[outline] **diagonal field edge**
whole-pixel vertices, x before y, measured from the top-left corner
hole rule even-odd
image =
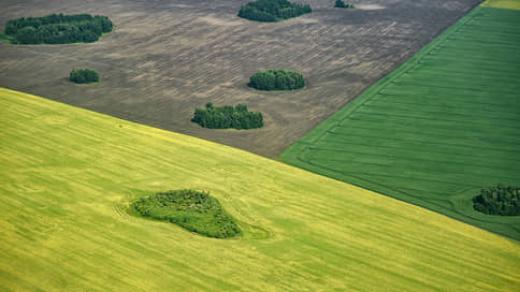
[[[348,170],[347,163],[342,171],[322,165],[316,160],[309,161],[313,146],[320,142],[321,146],[325,147],[324,141],[332,141],[325,139],[325,135],[329,135],[337,128],[349,129],[348,125],[354,114],[364,116],[371,115],[383,115],[390,118],[396,115],[386,114],[381,110],[374,112],[367,111],[365,106],[377,100],[380,93],[384,95],[389,90],[395,90],[392,96],[398,97],[401,90],[413,87],[428,92],[433,89],[437,92],[443,92],[442,96],[448,99],[450,89],[469,97],[475,95],[479,96],[478,101],[482,103],[481,92],[492,92],[505,95],[514,107],[507,111],[510,121],[502,126],[514,131],[519,129],[515,125],[514,113],[518,111],[517,94],[519,87],[513,82],[497,88],[488,88],[488,84],[476,84],[477,88],[465,88],[460,86],[447,84],[437,85],[433,82],[414,82],[413,77],[408,81],[401,81],[402,76],[411,72],[419,72],[421,66],[433,62],[460,63],[466,72],[471,72],[470,69],[476,70],[480,67],[485,70],[491,67],[492,61],[487,61],[481,56],[476,58],[482,63],[472,64],[464,63],[465,54],[458,60],[452,55],[448,58],[442,57],[442,48],[456,47],[460,43],[466,47],[479,43],[460,39],[460,32],[467,33],[466,28],[471,30],[478,21],[473,20],[484,15],[487,20],[497,16],[493,13],[508,13],[505,19],[516,20],[515,13],[502,9],[477,7],[416,54],[407,62],[373,86],[340,110],[282,153],[281,160],[287,163],[381,193],[424,207],[440,212],[448,216],[515,239],[520,240],[520,218],[508,218],[501,224],[499,219],[469,212],[466,205],[463,212],[460,206],[452,205],[447,207],[416,195],[409,191],[414,188],[408,188],[404,185],[400,188],[391,187],[387,184],[376,181],[365,175]],[[482,43],[487,49],[500,47],[503,43],[508,49],[518,41],[512,40],[486,43]],[[492,72],[495,79],[502,72],[512,77],[517,75],[517,71],[501,68]],[[434,117],[420,118],[421,111],[418,115],[410,114],[420,120],[436,122]],[[509,65],[519,63],[515,57],[519,55],[514,53]],[[377,139],[377,131],[371,138],[368,134],[367,139]],[[423,72],[421,80],[426,80],[427,72]],[[452,194],[454,199],[463,195]],[[456,76],[458,80],[470,79]],[[489,103],[498,105],[500,104],[491,100]],[[455,93],[455,100],[461,102]],[[500,56],[502,61],[508,56]],[[438,64],[435,69],[443,69]],[[391,85],[402,86],[396,89]],[[496,121],[503,120],[496,116]],[[517,177],[513,172],[510,177]],[[367,134],[375,131],[367,130]],[[497,40],[504,36],[498,35]],[[466,185],[461,181],[462,188]],[[430,115],[440,114],[431,112]],[[482,126],[487,123],[484,119]],[[435,51],[435,58],[431,53]],[[469,120],[464,122],[470,125]],[[501,151],[497,148],[492,151]],[[363,111],[356,113],[364,107]],[[481,122],[476,120],[477,125]],[[518,145],[514,143],[509,146]],[[430,95],[435,96],[435,92]],[[472,52],[476,51],[473,47]],[[455,122],[456,118],[451,120]]]
[[[141,125],[21,93],[0,89],[2,146],[0,185],[0,223],[3,236],[0,242],[0,291],[352,291],[438,291],[514,291],[520,282],[515,272],[520,262],[520,247],[518,243],[427,210],[240,150],[195,138]],[[192,234],[174,225],[137,218],[124,213],[125,203],[146,195],[147,191],[172,188],[195,187],[211,191],[246,228],[243,238],[221,241]],[[262,228],[262,232],[254,231],[253,226]]]

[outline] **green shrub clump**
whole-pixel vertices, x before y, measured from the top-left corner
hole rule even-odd
[[[105,16],[92,16],[88,14],[67,15],[59,14],[52,14],[52,15],[41,17],[33,17],[21,18],[8,21],[4,32],[14,44],[57,44],[80,43],[89,43],[97,41],[103,34],[112,31],[113,25],[111,21]]]
[[[233,106],[213,107],[213,103],[207,103],[205,108],[196,108],[192,122],[194,122],[205,128],[218,129],[229,129],[233,128],[239,130],[243,130],[261,128],[263,125],[263,118],[261,112],[252,112],[248,111],[247,106],[240,104],[234,107]]]
[[[186,189],[184,190],[175,190],[162,193],[157,193],[151,196],[142,198],[130,206],[141,216],[163,221],[167,221],[178,225],[188,230],[208,237],[221,238],[229,238],[234,237],[240,234],[241,230],[233,217],[226,213],[216,199],[211,197],[209,193]]]
[[[299,89],[305,87],[305,82],[303,77],[300,73],[291,71],[275,69],[276,70],[270,70],[254,73],[250,78],[249,86],[261,90],[292,90]]]
[[[264,22],[274,22],[303,15],[312,12],[312,10],[308,4],[304,5],[290,2],[286,0],[256,0],[258,1],[250,2],[242,6],[238,14],[238,16],[246,19]]]
[[[473,198],[474,209],[480,212],[491,215],[510,216],[520,216],[520,188],[506,187],[499,185],[498,187],[481,189],[481,194]]]
[[[97,72],[93,70],[89,69],[74,69],[70,72],[69,81],[76,83],[82,84],[98,82],[99,80],[99,76]]]
[[[344,8],[351,9],[355,8],[355,6],[351,4],[345,3],[344,1],[340,0],[336,0],[335,3],[335,7],[340,8]]]

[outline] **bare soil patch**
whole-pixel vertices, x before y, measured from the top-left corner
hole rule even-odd
[[[369,10],[374,10],[385,9],[385,7],[380,5],[374,4],[369,4],[363,5],[364,4],[357,6],[356,9]]]
[[[76,45],[42,46],[18,46],[0,43],[0,86],[27,92],[129,120],[210,140],[244,149],[269,157],[276,157],[285,149],[368,87],[402,63],[428,42],[470,10],[480,0],[391,0],[350,1],[356,6],[367,8],[347,10],[334,9],[332,1],[307,0],[313,9],[313,13],[278,23],[258,23],[239,18],[236,14],[244,1],[222,1],[180,0],[136,1],[32,0],[23,2],[10,0],[3,1],[0,13],[0,27],[3,28],[7,20],[24,16],[41,16],[53,13],[73,14],[78,13],[102,14],[109,17],[115,25],[114,31],[97,43]],[[209,101],[217,105],[245,103],[250,109],[264,113],[265,127],[257,130],[233,131],[204,129],[190,122],[194,109]],[[294,92],[259,92],[247,87],[248,79],[255,71],[278,68],[301,72],[306,78],[306,89]],[[68,73],[74,68],[92,68],[100,74],[101,83],[88,87],[74,85],[67,81]],[[386,9],[367,9],[382,6]]]

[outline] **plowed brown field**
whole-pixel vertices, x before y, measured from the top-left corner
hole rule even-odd
[[[383,76],[390,72],[481,1],[475,0],[390,0],[350,1],[360,8],[352,10],[333,9],[333,1],[306,0],[314,10],[312,14],[278,23],[258,23],[239,18],[235,14],[245,1],[121,1],[60,1],[56,0],[20,1],[3,1],[0,13],[0,29],[10,19],[26,16],[40,16],[52,13],[86,13],[107,15],[113,20],[116,30],[98,42],[90,44],[49,46],[50,45],[23,46],[0,43],[0,86],[39,95],[70,104],[153,126],[195,136],[248,150],[269,157],[274,157]],[[249,131],[212,130],[202,128],[190,122],[195,107],[204,105],[209,100],[218,106],[226,104],[247,103],[250,109],[263,112],[266,126],[262,129]],[[292,92],[259,92],[246,87],[249,77],[255,71],[279,67],[304,73],[307,83],[306,89]],[[72,68],[93,68],[101,74],[101,83],[82,87],[68,82],[68,75]]]

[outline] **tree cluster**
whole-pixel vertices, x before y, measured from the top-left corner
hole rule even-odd
[[[240,234],[241,230],[235,220],[222,209],[218,201],[210,196],[208,192],[201,192],[193,190],[186,189],[182,190],[175,190],[161,193],[157,193],[151,196],[142,198],[132,204],[132,208],[141,216],[163,221],[167,221],[179,225],[188,230],[205,236],[217,238],[229,238],[234,237]]]
[[[355,6],[351,4],[345,3],[344,1],[340,0],[336,0],[335,3],[335,7],[340,8],[355,8]]]
[[[70,72],[69,81],[76,83],[82,84],[98,82],[99,80],[99,76],[97,72],[93,70],[89,69],[74,69]]]
[[[303,88],[305,86],[305,82],[303,76],[298,72],[276,69],[254,73],[250,78],[249,86],[261,90],[291,90]]]
[[[207,103],[205,108],[196,108],[192,122],[194,122],[205,128],[218,129],[228,129],[232,128],[240,130],[254,129],[263,127],[263,118],[261,112],[252,112],[248,111],[247,106],[240,104],[234,107],[232,106],[214,107],[212,103]]]
[[[499,186],[492,188],[481,189],[481,193],[473,199],[474,209],[480,212],[491,215],[510,216],[520,216],[520,188],[507,187],[499,185]]]
[[[79,43],[88,43],[97,41],[103,34],[112,31],[113,25],[111,21],[105,16],[92,16],[88,14],[69,15],[57,14],[53,14],[45,17],[32,17],[9,20],[6,25],[5,34],[13,39],[13,43],[20,44],[56,44]]]
[[[273,22],[295,17],[312,12],[312,10],[308,4],[303,5],[296,3],[292,3],[286,0],[256,0],[258,1],[250,2],[242,6],[237,16],[252,20],[266,22]]]

